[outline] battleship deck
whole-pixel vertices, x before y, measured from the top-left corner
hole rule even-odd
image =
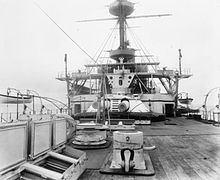
[[[147,179],[151,180],[164,179],[197,179],[214,180],[220,179],[220,127],[216,127],[211,124],[206,124],[193,120],[182,118],[172,118],[168,126],[163,122],[155,122],[150,126],[137,126],[137,129],[144,132],[144,142],[145,146],[151,146],[155,145],[156,149],[149,152],[155,171],[155,176],[132,176],[110,175],[99,174],[99,171],[107,155],[111,152],[112,148],[97,150],[86,150],[89,160],[88,168],[80,178],[81,179],[91,180],[102,179],[109,180],[115,179],[119,180],[123,179],[136,180]]]

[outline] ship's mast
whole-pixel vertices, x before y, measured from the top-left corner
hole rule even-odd
[[[152,94],[160,92],[160,88],[157,88],[157,84],[159,83],[163,86],[169,97],[174,97],[178,92],[178,87],[179,79],[183,78],[187,78],[192,75],[186,74],[186,75],[181,72],[181,68],[178,74],[173,71],[158,68],[159,62],[152,62],[151,59],[147,58],[148,62],[143,62],[139,63],[135,62],[135,57],[148,57],[147,53],[143,51],[142,45],[137,44],[142,51],[139,56],[135,54],[136,50],[130,47],[127,38],[127,19],[142,18],[160,17],[165,16],[170,16],[170,14],[145,15],[137,16],[130,16],[134,11],[134,3],[130,2],[127,0],[115,0],[109,7],[109,13],[115,17],[96,19],[84,20],[78,21],[81,22],[104,21],[109,20],[116,20],[119,28],[119,42],[118,47],[110,51],[109,57],[117,62],[114,63],[98,64],[96,60],[94,65],[86,65],[87,70],[83,73],[74,73],[70,76],[61,77],[57,78],[62,81],[69,81],[69,93],[74,91],[73,87],[77,87],[76,96],[78,95],[92,93],[91,86],[91,79],[96,83],[102,79],[103,75],[100,71],[105,65],[107,67],[105,72],[107,81],[105,83],[108,87],[107,91],[111,94],[121,95],[136,94]],[[90,73],[93,67],[98,68],[98,73],[94,74]],[[85,85],[87,80],[90,80],[90,90]],[[154,83],[154,87],[149,84],[154,81],[155,79],[158,83]],[[78,107],[77,100],[76,102],[74,107]],[[74,108],[74,113],[78,113],[78,108],[75,112]],[[96,93],[98,92],[98,88],[96,86]],[[181,56],[179,60],[181,63]],[[103,46],[102,50],[105,48]]]
[[[70,106],[70,92],[69,83],[70,85],[69,78],[67,68],[67,54],[65,54],[64,63],[65,61],[65,74],[67,89],[67,100],[68,114],[71,115]]]
[[[122,63],[127,62],[133,59],[134,59],[135,53],[134,49],[132,49],[127,47],[126,30],[126,18],[133,13],[134,9],[134,4],[126,0],[118,0],[120,1],[116,1],[110,5],[109,12],[113,15],[118,17],[119,30],[120,42],[119,48],[110,52],[110,57],[115,60],[119,63]]]
[[[126,20],[127,16],[131,15],[133,13],[134,9],[134,4],[126,0],[120,0],[113,2],[110,6],[109,11],[111,14],[118,17],[119,28],[120,42],[120,47],[118,48],[125,49],[127,48],[126,41],[126,28],[125,23],[126,25]]]
[[[120,17],[119,20],[119,24],[120,38],[120,49],[125,49],[126,48],[125,45],[125,19],[122,17]]]

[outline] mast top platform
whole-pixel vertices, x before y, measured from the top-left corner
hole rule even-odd
[[[124,17],[128,16],[133,13],[134,9],[134,3],[130,2],[126,0],[117,0],[111,4],[110,5],[109,11],[112,15],[120,17]]]

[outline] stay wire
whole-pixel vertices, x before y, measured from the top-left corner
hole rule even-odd
[[[106,39],[102,44],[103,44],[103,47],[98,49],[101,49],[99,54],[98,55],[96,59],[92,59],[95,61],[95,64],[99,64],[97,63],[100,56],[106,46],[106,45],[113,33],[117,25],[117,23],[116,23],[113,29],[109,34]],[[82,86],[80,86],[77,91],[77,94],[79,92]],[[92,67],[89,72],[90,75],[94,67]],[[84,85],[85,84],[87,80],[84,80],[83,84],[81,85]],[[96,54],[99,52],[97,51],[95,54]]]
[[[100,56],[107,44],[110,38],[115,30],[116,26],[117,26],[118,22],[117,22],[114,27],[113,29],[109,34],[104,44],[104,45],[101,50],[96,60],[96,64]]]
[[[62,29],[64,28],[60,28],[62,27],[58,25],[45,11],[35,2],[34,3],[47,17],[61,30],[74,44],[82,51],[93,61],[95,62],[93,63],[97,63],[83,48],[75,41]]]

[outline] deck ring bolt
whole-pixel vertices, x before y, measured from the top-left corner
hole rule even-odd
[[[130,139],[130,137],[128,135],[126,138],[127,143]]]

